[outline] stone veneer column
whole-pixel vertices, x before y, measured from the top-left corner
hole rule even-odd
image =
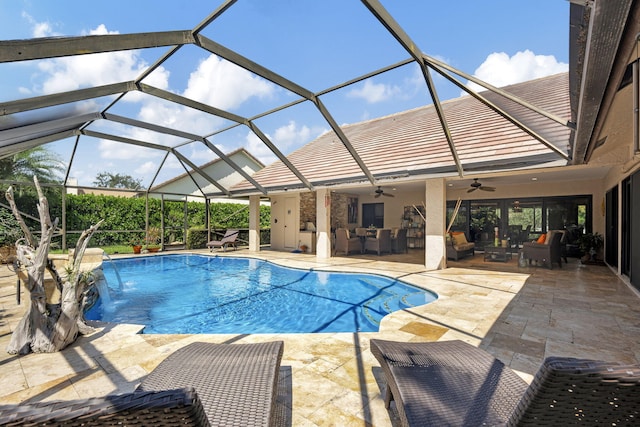
[[[260,251],[260,196],[254,195],[249,197],[249,250],[256,252]]]
[[[444,236],[446,228],[446,185],[444,179],[428,179],[425,184],[425,215],[426,219],[425,230],[425,267],[430,270],[442,269],[446,267],[446,257]]]
[[[331,257],[332,250],[331,237],[331,223],[330,219],[331,205],[331,194],[329,190],[325,189],[316,190],[316,231],[316,257],[320,259],[326,259]]]

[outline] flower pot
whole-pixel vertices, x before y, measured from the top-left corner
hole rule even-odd
[[[140,254],[141,252],[142,246],[140,245],[133,245],[133,253],[136,254]]]

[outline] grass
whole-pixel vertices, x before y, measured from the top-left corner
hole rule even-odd
[[[100,247],[105,253],[109,255],[118,254],[133,254],[133,249],[131,245],[114,245],[112,246],[104,246]],[[56,254],[68,253],[68,250],[64,250],[57,248],[59,249],[51,249],[49,253]]]

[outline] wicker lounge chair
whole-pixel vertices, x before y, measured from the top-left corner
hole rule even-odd
[[[224,252],[228,246],[233,246],[235,251],[237,249],[236,244],[236,240],[239,234],[239,230],[228,229],[225,234],[221,240],[215,240],[209,241],[206,245],[212,251],[214,247],[222,247]]]
[[[279,367],[283,351],[283,341],[265,343],[247,344],[229,344],[193,343],[173,353],[152,371],[133,393],[81,400],[31,403],[16,405],[0,405],[0,425],[53,425],[68,426],[91,425],[176,425],[205,426],[212,425],[273,426]]]
[[[427,343],[409,343],[377,340],[371,341],[371,350],[381,365],[387,385],[385,403],[388,409],[391,400],[395,400],[402,426],[462,426],[499,425],[564,426],[573,424],[588,425],[631,425],[640,418],[640,368],[582,359],[552,357],[545,360],[530,386],[510,369],[487,352],[460,341],[451,341]]]

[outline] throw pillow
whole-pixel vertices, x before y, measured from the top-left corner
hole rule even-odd
[[[543,234],[537,239],[536,243],[543,244],[545,243],[547,234]]]
[[[464,233],[465,232],[451,232],[452,236],[453,244],[457,246],[458,245],[462,245],[467,243],[466,237]]]

